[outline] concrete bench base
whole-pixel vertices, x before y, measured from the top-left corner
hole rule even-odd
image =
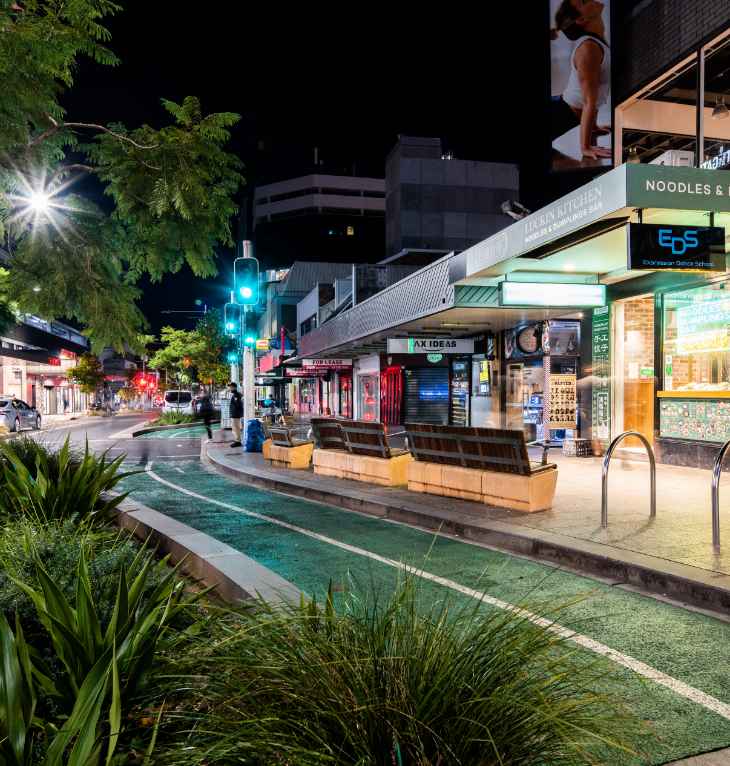
[[[389,459],[351,454],[345,451],[333,450],[315,449],[312,458],[315,474],[359,481],[390,487],[401,486],[407,484],[407,468],[413,462],[410,454],[399,455]]]
[[[464,499],[504,508],[526,512],[533,512],[551,509],[554,498],[557,480],[557,467],[537,472],[530,476],[526,476],[417,461],[412,461],[407,468],[408,489],[412,491]]]
[[[299,470],[308,469],[310,465],[314,446],[311,442],[293,447],[288,447],[272,444],[268,447],[268,462],[275,467]]]

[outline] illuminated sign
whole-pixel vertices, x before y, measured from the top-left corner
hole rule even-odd
[[[730,350],[730,297],[717,300],[698,301],[688,305],[679,307],[676,312],[677,322],[677,352],[680,356],[695,353],[722,352]]]
[[[470,354],[474,353],[474,339],[435,338],[390,338],[387,342],[387,354]]]
[[[692,226],[678,226],[647,224],[629,224],[628,252],[628,269],[645,270],[695,271],[725,271],[725,229],[720,227]]]
[[[267,339],[260,339],[256,340],[255,347],[257,351],[270,351],[270,339],[266,338]]]
[[[302,360],[302,367],[305,368],[331,369],[348,368],[352,367],[353,361],[352,359],[337,358],[311,358]]]
[[[432,353],[427,355],[427,361],[431,363],[439,363],[443,358],[443,354],[437,353]]]
[[[700,167],[704,169],[721,169],[730,166],[730,149],[727,149],[702,163]]]
[[[501,283],[500,305],[504,306],[539,307],[565,307],[588,308],[605,306],[606,301],[606,285],[570,283],[566,284],[548,283],[513,282],[506,281]]]

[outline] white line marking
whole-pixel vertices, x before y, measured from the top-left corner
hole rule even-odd
[[[148,462],[145,470],[154,480],[177,491],[205,502],[255,518],[287,529],[358,555],[398,569],[403,568],[413,575],[479,600],[493,607],[516,614],[526,620],[634,672],[717,714],[730,721],[730,705],[658,670],[628,655],[619,652],[587,636],[578,633],[555,622],[512,604],[439,576],[397,561],[260,513],[242,508],[204,496],[168,481],[152,471],[152,462]]]
[[[185,472],[184,470],[178,467],[174,467],[174,470],[182,474],[186,473]]]

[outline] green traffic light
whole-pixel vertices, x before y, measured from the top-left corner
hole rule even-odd
[[[230,363],[235,363],[237,360],[238,356],[236,352],[229,352],[227,355],[227,361]]]
[[[256,339],[252,336],[249,335],[245,337],[244,343],[247,345],[254,345],[256,341]]]
[[[245,286],[240,288],[240,293],[242,297],[247,299],[252,297],[253,293],[252,289],[247,286]]]

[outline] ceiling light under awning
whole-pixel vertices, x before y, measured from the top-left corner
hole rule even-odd
[[[598,284],[560,283],[556,284],[521,282],[506,282],[501,283],[500,296],[500,306],[584,308],[601,307],[606,304],[606,285]]]

